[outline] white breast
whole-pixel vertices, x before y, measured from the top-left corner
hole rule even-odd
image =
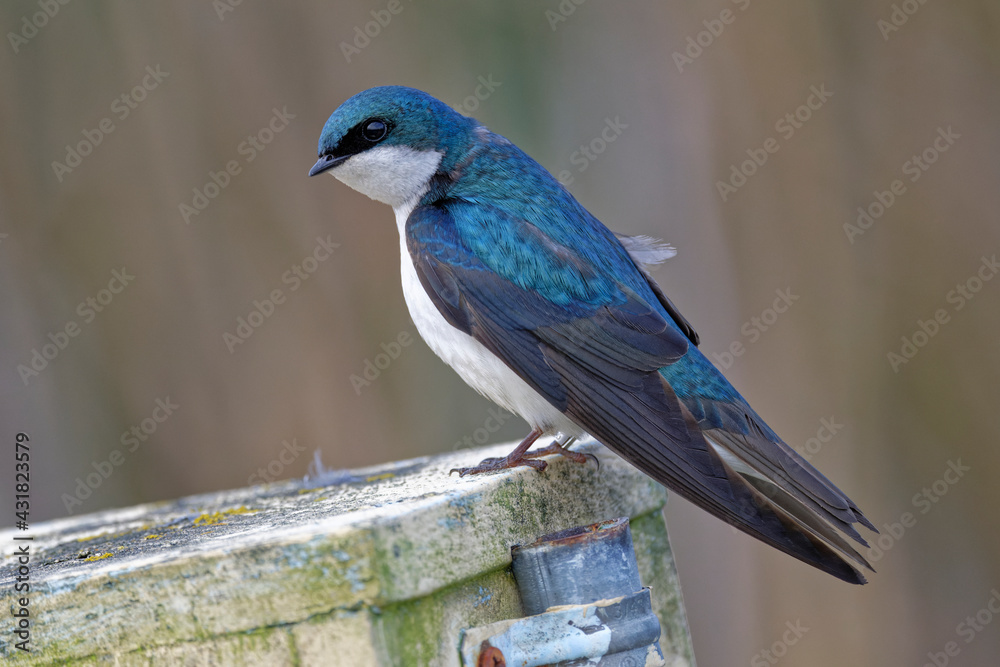
[[[502,361],[475,339],[454,327],[447,322],[430,299],[419,280],[406,245],[404,224],[420,196],[394,209],[400,236],[402,286],[406,303],[417,330],[434,352],[457,372],[467,384],[505,409],[519,415],[534,427],[538,427],[548,434],[561,433],[581,438],[583,431],[532,388]]]

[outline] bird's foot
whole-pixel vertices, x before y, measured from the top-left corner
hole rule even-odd
[[[459,472],[460,477],[488,472],[514,468],[522,466],[529,466],[540,472],[544,471],[547,467],[547,462],[531,458],[527,455],[523,455],[517,458],[511,456],[485,459],[475,466],[462,468],[455,468],[450,470],[449,473]]]
[[[529,466],[540,472],[544,471],[547,467],[547,462],[533,459],[527,455],[528,449],[542,434],[541,428],[534,428],[507,457],[489,458],[481,461],[478,465],[466,468],[456,468],[449,471],[449,475],[457,471],[461,477],[469,475],[518,467],[524,465]]]
[[[567,448],[575,441],[575,438],[569,437],[562,444],[557,440],[553,440],[551,444],[544,448],[527,452],[523,458],[537,458],[545,456],[558,454],[576,463],[584,464],[590,460],[594,461],[599,469],[600,463],[596,456],[588,453],[575,452]]]
[[[545,456],[557,454],[577,463],[584,464],[589,460],[593,460],[599,469],[600,463],[596,456],[569,450],[568,446],[576,439],[570,436],[561,443],[556,439],[546,447],[538,450],[528,451],[528,447],[541,435],[540,431],[533,430],[511,454],[505,457],[489,458],[485,459],[475,466],[450,470],[449,474],[456,472],[462,477],[469,475],[514,468],[522,466],[529,466],[540,472],[544,471],[547,467],[547,462],[539,459]]]

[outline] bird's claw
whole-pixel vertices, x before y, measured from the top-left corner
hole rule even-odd
[[[587,460],[592,460],[595,464],[597,470],[600,471],[600,461],[597,456],[591,453],[583,453]]]

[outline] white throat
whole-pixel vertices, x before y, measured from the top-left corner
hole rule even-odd
[[[443,154],[437,151],[420,151],[404,146],[378,146],[355,155],[329,171],[341,182],[375,200],[389,205],[396,209],[422,196],[428,189],[430,180],[440,164]]]

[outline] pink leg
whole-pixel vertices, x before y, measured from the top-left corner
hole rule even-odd
[[[474,467],[452,469],[449,473],[458,472],[461,478],[468,475],[511,468],[526,465],[532,467],[540,472],[545,470],[547,463],[526,456],[527,451],[531,446],[543,433],[540,429],[534,428],[508,456],[500,458],[487,458]]]
[[[592,459],[599,466],[599,461],[596,456],[590,454],[586,454],[569,450],[568,446],[574,442],[576,438],[572,437],[568,437],[562,444],[557,440],[553,440],[551,444],[543,449],[530,451],[524,454],[524,458],[536,458],[549,455],[558,454],[574,462],[583,464]]]

